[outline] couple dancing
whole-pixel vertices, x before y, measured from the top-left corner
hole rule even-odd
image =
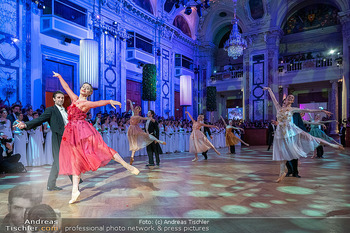
[[[270,87],[265,87],[264,90],[267,90],[269,94],[277,112],[277,128],[274,135],[273,148],[273,160],[280,161],[280,171],[279,178],[275,181],[280,183],[287,174],[285,171],[286,165],[286,161],[295,161],[302,157],[307,157],[308,153],[315,150],[320,145],[326,145],[336,149],[345,150],[341,145],[332,143],[321,138],[315,137],[299,128],[296,124],[297,123],[292,121],[292,117],[294,113],[315,113],[322,112],[328,115],[333,114],[327,111],[316,109],[303,109],[292,107],[291,106],[294,101],[294,96],[289,94],[283,102],[281,107]]]
[[[90,83],[84,83],[80,89],[80,93],[78,97],[69,87],[60,74],[54,72],[54,77],[58,78],[62,86],[69,96],[72,102],[66,114],[63,106],[64,96],[62,92],[55,92],[53,99],[57,108],[52,107],[43,113],[39,120],[25,123],[21,122],[13,127],[24,128],[29,129],[41,124],[46,121],[49,121],[53,132],[53,149],[54,163],[51,170],[48,185],[48,190],[61,190],[56,185],[57,174],[66,175],[72,175],[73,186],[72,191],[72,197],[69,203],[71,204],[77,201],[80,194],[79,189],[79,182],[81,174],[91,170],[95,171],[100,167],[107,165],[112,159],[119,163],[135,175],[139,174],[139,170],[125,162],[116,151],[108,147],[94,127],[86,121],[86,113],[92,108],[104,106],[110,104],[115,108],[115,105],[121,106],[121,103],[113,100],[89,101],[86,99],[94,92]],[[64,121],[64,124],[56,124],[61,122]],[[64,130],[63,125],[66,125]]]

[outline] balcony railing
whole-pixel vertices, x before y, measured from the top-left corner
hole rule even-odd
[[[330,67],[338,67],[342,66],[342,58],[341,56],[337,58],[321,58],[306,60],[287,63],[280,63],[278,66],[279,75],[282,76],[287,73],[293,72],[297,72],[303,70],[319,70]]]
[[[211,82],[214,82],[218,80],[226,80],[242,78],[243,76],[243,68],[242,70],[238,70],[230,71],[230,70],[222,72],[218,72],[212,75],[211,78]]]

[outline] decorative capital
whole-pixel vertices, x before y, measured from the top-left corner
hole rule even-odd
[[[349,45],[350,43],[350,10],[343,12],[339,12],[338,15],[340,22],[342,26],[342,31],[344,39]]]

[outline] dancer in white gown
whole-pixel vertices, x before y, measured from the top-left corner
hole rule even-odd
[[[21,162],[24,166],[28,166],[27,157],[27,153],[26,148],[28,141],[28,136],[26,130],[22,130],[17,127],[14,127],[13,131],[14,139],[14,154],[20,154],[21,156],[20,160],[18,161]],[[16,113],[17,119],[18,120],[14,121],[13,125],[16,125],[20,122],[18,121],[23,121],[23,114],[21,113]]]
[[[104,123],[102,125],[102,137],[104,141],[107,145],[107,146],[112,148],[112,143],[111,145],[112,140],[111,133],[110,118],[108,115],[105,119],[104,117]]]
[[[43,164],[47,164],[51,165],[53,164],[53,160],[52,143],[52,133],[51,128],[48,122],[46,122],[43,124],[44,128],[44,132],[46,133],[44,149],[44,157]]]
[[[12,132],[11,121],[8,119],[7,118],[8,114],[5,108],[2,108],[0,112],[0,132],[1,132],[3,136],[5,136],[9,139],[13,137]]]
[[[213,145],[204,134],[200,130],[202,126],[212,128],[218,128],[217,126],[204,124],[199,122],[204,121],[204,117],[203,115],[199,115],[196,122],[194,119],[193,119],[189,112],[186,111],[185,113],[188,114],[193,123],[192,128],[192,132],[190,136],[189,151],[190,153],[194,153],[195,157],[192,161],[194,162],[198,160],[198,153],[202,153],[209,150],[211,147],[220,156],[220,152],[216,150],[216,149]]]
[[[43,161],[43,157],[44,153],[43,148],[44,139],[43,136],[42,127],[40,124],[40,126],[33,128],[35,129],[28,130],[29,137],[29,141],[27,149],[27,156],[28,166],[39,166],[44,165]],[[39,113],[35,112],[33,114],[33,119],[35,119],[39,117]]]
[[[161,144],[166,145],[166,143],[157,139],[157,138],[143,131],[138,124],[139,124],[141,120],[148,120],[149,118],[138,116],[141,111],[141,107],[139,106],[133,107],[132,101],[128,99],[130,103],[130,107],[133,113],[133,116],[131,116],[130,121],[130,125],[128,129],[127,133],[129,144],[129,148],[132,153],[130,160],[130,165],[132,165],[134,158],[135,152],[143,148],[144,148],[150,144],[154,141]],[[154,118],[153,121],[155,121]]]
[[[312,136],[295,125],[292,121],[292,117],[293,113],[299,112],[309,112],[313,113],[318,112],[323,112],[330,116],[330,112],[323,110],[315,110],[303,109],[295,108],[290,106],[294,101],[294,96],[290,95],[288,96],[281,107],[277,101],[270,87],[265,87],[264,90],[268,90],[275,107],[277,111],[277,121],[278,123],[274,137],[273,146],[273,160],[280,161],[280,172],[279,177],[275,182],[280,182],[284,178],[286,174],[285,169],[285,162],[293,159],[297,159],[301,157],[307,157],[307,154],[315,149],[318,145],[327,145],[337,149],[344,149],[342,146],[330,143],[322,139],[318,138]]]
[[[111,118],[110,127],[111,144],[111,148],[112,148],[117,151],[118,145],[118,136],[119,138],[118,123],[116,121],[117,119],[115,115],[114,114]]]

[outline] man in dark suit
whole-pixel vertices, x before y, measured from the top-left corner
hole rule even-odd
[[[347,146],[344,144],[346,144],[345,142],[346,126],[346,122],[345,120],[345,124],[343,120],[343,125],[342,123],[339,131],[339,134],[341,143],[343,146],[343,147]]]
[[[276,126],[270,122],[268,128],[268,147],[267,151],[269,151],[271,146],[273,142],[275,129],[276,129]]]
[[[301,178],[301,176],[299,176],[298,169],[298,159],[292,159],[294,160],[287,161],[286,164],[288,171],[286,175],[287,177],[291,175],[291,173],[293,177]],[[294,124],[300,128],[304,131],[308,133],[308,132],[303,122],[303,120],[300,114],[301,113],[294,113],[292,119]]]
[[[27,128],[25,129],[29,130],[41,125],[45,122],[49,122],[52,132],[52,142],[53,162],[48,180],[47,186],[47,190],[52,191],[58,190],[62,190],[62,188],[56,186],[56,181],[58,176],[59,168],[59,154],[60,146],[65,126],[68,122],[68,118],[66,110],[63,106],[64,100],[64,93],[60,91],[56,91],[53,95],[53,100],[55,104],[54,106],[46,108],[43,114],[39,117],[30,121],[24,123],[22,122],[17,125],[20,129]]]
[[[156,160],[156,165],[158,166],[160,165],[160,161],[159,154],[161,154],[163,153],[159,143],[155,142],[152,142],[151,144],[146,147],[148,156],[149,158],[149,164],[145,165],[148,167],[151,166],[155,166],[153,154],[154,152]],[[145,130],[147,133],[152,135],[158,139],[159,139],[159,129],[158,122],[157,122],[153,119],[154,115],[155,114],[153,110],[149,110],[147,115],[150,119],[146,121],[145,128]]]
[[[7,117],[8,121],[9,119],[11,123],[11,127],[13,124],[13,122],[17,120],[16,113],[19,113],[21,110],[19,105],[18,104],[14,104],[11,108],[11,115],[10,113]]]
[[[202,126],[201,128],[201,132],[207,137],[208,135],[212,140],[213,136],[211,134],[211,132],[209,128],[207,127]],[[209,151],[206,151],[201,154],[203,155],[205,160],[207,160],[208,156],[207,158],[207,152]],[[209,123],[202,121],[199,123],[207,124]],[[204,119],[204,115],[202,115],[202,119]]]

